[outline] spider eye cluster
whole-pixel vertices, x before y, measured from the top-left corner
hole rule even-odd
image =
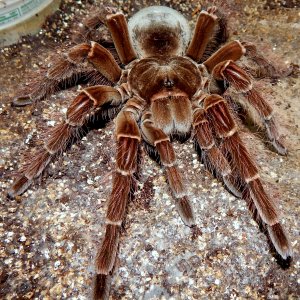
[[[158,55],[182,55],[184,52],[189,42],[191,31],[188,22],[183,15],[168,7],[160,6],[151,6],[141,10],[131,18],[128,23],[129,31],[132,42],[139,56],[143,58]]]

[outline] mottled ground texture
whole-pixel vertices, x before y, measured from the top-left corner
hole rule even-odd
[[[143,153],[142,172],[135,199],[129,206],[120,247],[118,266],[113,278],[111,299],[300,299],[299,266],[299,224],[300,164],[299,121],[300,117],[299,100],[300,83],[296,69],[292,75],[272,83],[272,102],[289,150],[288,157],[282,157],[271,151],[259,137],[250,135],[245,131],[246,140],[261,170],[261,174],[272,194],[278,198],[284,224],[290,235],[294,251],[294,261],[289,269],[282,270],[269,251],[265,236],[251,218],[244,202],[233,197],[223,187],[200,163],[190,141],[183,145],[174,143],[181,167],[187,178],[190,194],[195,210],[199,230],[195,233],[183,225],[176,211],[162,171],[159,166]],[[40,128],[50,126],[62,118],[64,110],[76,92],[76,88],[58,93],[35,105],[24,108],[11,108],[10,102],[16,91],[27,79],[29,72],[48,62],[47,58],[54,48],[70,36],[69,27],[75,16],[85,15],[89,2],[65,0],[60,11],[50,19],[39,35],[25,39],[18,44],[2,49],[0,53],[0,102],[0,152],[1,197],[0,230],[0,299],[90,299],[94,255],[103,235],[106,204],[110,191],[115,149],[112,123],[105,129],[92,131],[59,160],[52,164],[43,178],[15,201],[6,198],[6,190],[12,182],[11,172],[19,167],[24,151],[33,150],[38,143]],[[236,0],[229,3],[233,11],[231,39],[256,40],[268,57],[273,49],[272,59],[283,66],[291,63],[299,65],[300,27],[300,9],[293,6],[298,1],[267,1],[256,1]],[[191,13],[199,8],[199,1],[147,1],[147,4],[164,4],[178,9],[194,22],[197,16]],[[146,1],[112,1],[127,14],[144,7]]]

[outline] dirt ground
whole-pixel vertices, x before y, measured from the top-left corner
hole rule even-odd
[[[300,80],[298,76],[300,37],[300,9],[296,1],[254,1],[236,0],[227,2],[231,18],[231,39],[249,40],[257,43],[266,56],[283,69],[293,64],[293,72],[289,75],[266,84],[270,91],[269,95],[289,151],[288,156],[280,156],[269,149],[259,136],[245,132],[246,141],[256,160],[262,176],[272,195],[278,197],[284,225],[289,233],[294,252],[294,259],[289,269],[282,269],[270,252],[265,237],[251,217],[244,202],[233,197],[200,163],[190,141],[183,145],[176,143],[175,149],[189,185],[189,192],[195,211],[199,230],[196,234],[183,225],[177,213],[162,170],[143,152],[141,177],[135,199],[130,203],[120,246],[118,265],[113,277],[111,299],[300,299],[299,231],[300,161],[300,106],[299,102]],[[58,160],[51,165],[46,175],[20,197],[14,200],[6,198],[6,192],[12,181],[12,172],[18,169],[25,152],[30,153],[39,142],[41,128],[52,126],[62,118],[65,108],[76,93],[77,87],[59,92],[36,104],[21,108],[11,107],[10,103],[18,90],[23,86],[32,72],[51,63],[50,55],[62,43],[67,43],[72,33],[71,24],[87,14],[90,4],[103,5],[102,1],[80,1],[64,0],[59,11],[47,21],[44,28],[36,36],[23,38],[18,44],[0,49],[0,178],[1,197],[0,228],[0,299],[89,299],[94,268],[94,259],[104,231],[106,204],[110,192],[112,173],[114,166],[114,148],[113,123],[108,124],[107,128],[92,131]],[[110,1],[130,16],[145,5],[155,4],[166,5],[177,9],[194,22],[200,1]]]

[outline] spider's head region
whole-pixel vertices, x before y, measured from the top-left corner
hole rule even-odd
[[[160,6],[151,6],[141,10],[132,17],[128,23],[130,35],[135,49],[140,57],[142,58],[160,55],[182,55],[189,42],[190,36],[190,28],[187,20],[178,12],[168,7]]]

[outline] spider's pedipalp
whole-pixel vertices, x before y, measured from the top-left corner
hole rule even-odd
[[[208,44],[210,39],[213,34],[214,29],[217,22],[217,17],[214,13],[214,10],[210,13],[205,11],[202,11],[199,15],[197,21],[196,26],[194,30],[193,37],[186,52],[186,55],[190,57],[195,61],[198,62],[202,57]]]
[[[118,14],[111,14],[106,17],[106,22],[113,39],[113,41],[120,59],[123,64],[127,64],[137,58],[137,56],[131,42],[129,35],[128,27],[124,14],[120,13],[116,13]]]
[[[106,217],[106,232],[100,248],[97,255],[96,262],[96,266],[97,276],[95,288],[95,294],[101,299],[107,292],[107,286],[103,284],[104,276],[109,276],[113,269],[115,262],[119,241],[121,225],[125,215],[125,211],[131,188],[134,174],[137,168],[138,147],[141,140],[140,133],[137,122],[140,116],[140,112],[143,108],[143,102],[136,98],[131,98],[118,115],[116,119],[116,136],[117,142],[116,165],[116,170],[113,181],[113,186],[108,205]]]
[[[67,149],[68,145],[78,137],[80,129],[89,119],[91,114],[93,113],[103,105],[109,103],[116,105],[120,103],[124,100],[118,91],[112,87],[106,86],[94,86],[82,90],[76,98],[71,103],[66,113],[65,121],[55,126],[46,132],[44,139],[44,144],[42,148],[37,150],[34,156],[32,156],[20,170],[20,176],[13,184],[8,193],[11,197],[22,194],[30,185],[34,179],[41,175],[42,172],[53,159]]]
[[[213,73],[214,78],[220,80],[224,80],[229,83],[229,87],[234,93],[239,93],[243,96],[243,100],[239,100],[243,104],[249,105],[254,108],[260,117],[266,129],[267,136],[274,148],[279,154],[283,155],[287,155],[287,150],[285,147],[277,130],[273,115],[273,109],[267,101],[261,94],[254,86],[251,78],[246,71],[241,68],[235,63],[232,61],[225,61],[220,63],[214,68]]]
[[[195,223],[193,210],[189,200],[187,196],[187,191],[181,174],[176,164],[176,159],[173,147],[168,136],[164,133],[162,129],[155,127],[153,121],[151,120],[152,116],[151,113],[144,113],[141,127],[144,138],[149,144],[153,145],[157,149],[161,162],[165,169],[167,177],[168,182],[176,200],[176,206],[179,213],[184,223],[188,226],[193,226]]]

